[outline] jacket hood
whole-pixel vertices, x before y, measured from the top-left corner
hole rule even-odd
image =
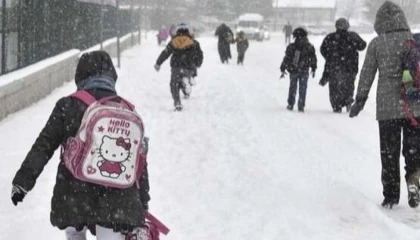
[[[374,28],[378,35],[381,35],[389,32],[401,30],[410,31],[410,27],[409,26],[405,15],[401,7],[394,3],[387,0],[379,9],[377,12],[375,21]]]
[[[308,34],[306,30],[303,28],[299,27],[295,29],[292,34],[294,38],[298,39],[302,38],[306,38]]]
[[[342,30],[347,31],[349,29],[350,25],[347,19],[343,18],[341,18],[337,20],[335,24],[336,30]]]
[[[106,76],[116,81],[118,77],[114,66],[112,62],[111,58],[107,52],[103,51],[92,51],[94,52],[84,53],[80,58],[76,69],[75,80],[76,85],[82,81],[90,77],[102,75],[102,76]]]

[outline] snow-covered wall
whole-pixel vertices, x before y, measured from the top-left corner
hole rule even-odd
[[[43,98],[65,82],[71,81],[74,77],[76,66],[82,51],[75,49],[41,61],[22,69],[0,76],[0,120],[4,118],[11,113],[18,111],[34,103]],[[103,44],[103,49],[109,53],[112,57],[116,57],[117,53],[117,41],[115,37],[114,39],[106,40]],[[122,52],[132,46],[131,33],[120,39],[120,46]],[[100,44],[87,50],[88,51],[99,50]],[[136,33],[132,42],[135,44],[138,36]]]

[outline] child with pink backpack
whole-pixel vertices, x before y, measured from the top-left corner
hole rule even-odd
[[[34,186],[43,169],[57,149],[61,146],[60,160],[52,199],[50,219],[53,226],[65,231],[67,240],[85,240],[87,229],[100,240],[145,239],[158,239],[159,232],[166,234],[169,230],[148,212],[149,192],[149,184],[146,157],[147,159],[148,140],[144,135],[144,129],[142,119],[136,112],[133,104],[118,96],[115,89],[117,74],[110,57],[104,50],[82,54],[75,73],[76,92],[59,100],[54,108],[48,121],[36,140],[13,180],[12,201],[15,205],[23,200],[26,195]]]

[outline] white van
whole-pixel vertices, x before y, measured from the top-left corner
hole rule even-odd
[[[264,18],[262,15],[253,13],[242,14],[238,19],[238,21],[236,26],[236,30],[237,32],[242,31],[244,32],[248,39],[253,39],[258,41],[262,41],[267,38],[266,28],[264,26]]]

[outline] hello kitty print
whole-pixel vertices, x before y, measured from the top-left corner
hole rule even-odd
[[[124,162],[128,161],[130,157],[131,144],[129,138],[125,139],[121,137],[117,138],[112,138],[105,135],[102,139],[102,144],[100,145],[99,152],[100,157],[104,159],[97,162],[97,166],[102,176],[112,178],[118,178],[126,169]]]
[[[140,117],[134,112],[127,109],[97,103],[88,107],[83,118],[81,127],[75,138],[70,138],[66,145],[64,153],[64,160],[66,165],[76,178],[86,181],[99,184],[110,187],[125,188],[130,187],[139,179],[146,160],[143,154],[143,125]]]

